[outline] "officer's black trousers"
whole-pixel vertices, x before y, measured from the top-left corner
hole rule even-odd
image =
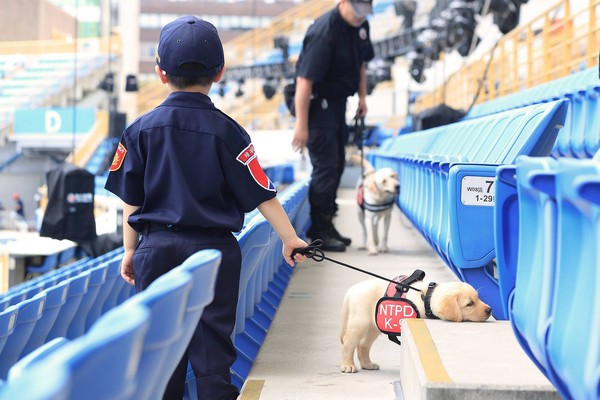
[[[143,290],[159,277],[180,264],[191,255],[203,249],[216,249],[222,251],[222,259],[217,278],[213,302],[205,307],[199,324],[192,338],[187,351],[171,378],[164,395],[164,399],[179,400],[183,398],[188,358],[196,376],[198,400],[235,400],[239,394],[236,386],[231,383],[230,368],[236,358],[236,351],[231,339],[231,335],[235,324],[241,265],[241,252],[237,241],[230,232],[219,230],[193,231],[173,231],[166,228],[143,234],[134,254],[133,261],[136,291]],[[164,366],[155,366],[160,369]]]
[[[309,190],[309,201],[311,208],[311,214],[316,215],[320,214],[332,216],[337,209],[336,203],[337,191],[345,165],[345,145],[347,137],[347,129],[345,118],[346,101],[317,98],[311,101],[309,111],[309,136],[307,144],[312,166],[311,180]]]

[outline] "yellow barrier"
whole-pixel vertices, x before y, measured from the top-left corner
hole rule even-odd
[[[83,52],[92,51],[92,52],[109,53],[120,56],[122,47],[120,36],[114,35],[110,37],[87,39],[71,39],[49,40],[23,41],[0,42],[0,55],[15,54],[23,54],[27,55],[34,54],[61,53]]]
[[[109,123],[108,113],[105,111],[96,111],[96,122],[94,130],[87,136],[86,140],[77,147],[74,152],[69,155],[65,160],[84,169],[86,163],[89,161],[93,154],[100,144],[108,135]]]

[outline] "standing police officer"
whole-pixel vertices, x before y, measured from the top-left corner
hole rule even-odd
[[[347,127],[345,119],[347,98],[358,92],[359,99],[356,117],[364,117],[367,111],[366,98],[366,63],[375,56],[369,33],[369,25],[366,19],[367,15],[372,13],[372,0],[341,0],[336,8],[317,18],[309,28],[305,36],[302,49],[296,65],[296,83],[295,106],[296,120],[294,136],[292,143],[294,150],[300,151],[307,146],[313,167],[309,195],[312,224],[307,234],[311,239],[321,238],[324,242],[323,250],[344,251],[351,241],[347,238],[340,235],[333,225],[333,218],[337,210],[336,198],[338,188],[345,165],[345,146],[347,138]]]
[[[134,121],[123,133],[111,166],[106,188],[121,198],[124,203],[123,239],[125,251],[121,267],[121,276],[139,291],[146,289],[154,280],[180,264],[197,251],[210,248],[220,250],[222,255],[212,303],[205,308],[185,355],[174,372],[164,395],[164,399],[183,399],[188,358],[195,374],[198,400],[235,400],[238,396],[238,388],[231,383],[230,368],[236,357],[236,351],[231,339],[236,317],[241,261],[240,247],[232,232],[241,230],[245,213],[257,207],[282,239],[284,259],[292,266],[307,259],[301,255],[291,256],[293,249],[307,246],[297,235],[276,196],[276,190],[259,165],[250,137],[240,125],[216,108],[208,96],[212,83],[220,81],[224,72],[224,53],[216,28],[209,23],[192,16],[184,16],[166,25],[161,31],[158,45],[156,73],[171,93],[158,107]]]

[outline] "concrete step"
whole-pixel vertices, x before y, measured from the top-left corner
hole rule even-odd
[[[400,379],[404,400],[539,400],[560,399],[558,392],[527,356],[518,343],[514,335],[509,321],[498,321],[492,320],[482,323],[474,323],[470,322],[456,323],[437,320],[410,319],[402,321],[402,329],[400,359]]]

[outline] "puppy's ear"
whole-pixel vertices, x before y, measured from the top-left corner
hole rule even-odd
[[[368,180],[367,178],[364,183],[365,187],[372,193],[377,193],[380,191],[379,190],[375,181],[374,176],[370,175]]]
[[[444,296],[439,303],[438,308],[436,315],[441,319],[449,321],[458,322],[463,321],[462,314],[458,300],[458,295],[450,295],[448,296]]]

